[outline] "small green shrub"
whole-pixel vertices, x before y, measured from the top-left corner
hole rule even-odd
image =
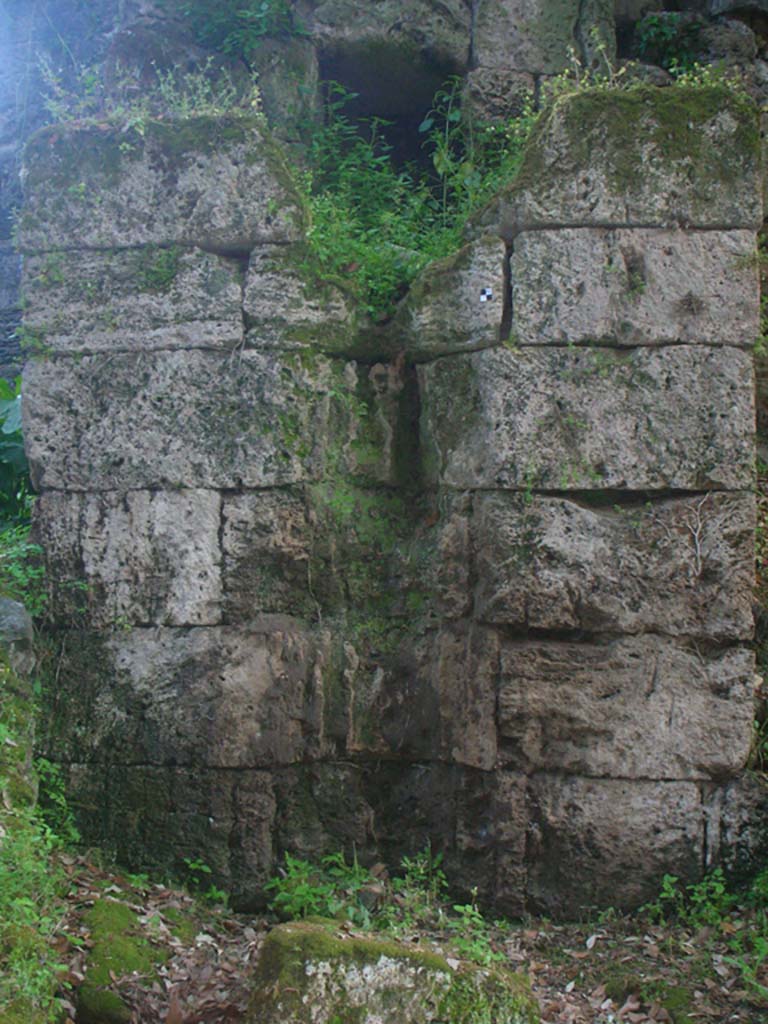
[[[643,58],[657,64],[675,74],[691,69],[695,61],[701,30],[701,24],[684,17],[681,13],[665,11],[658,13],[648,13],[639,23],[636,30],[637,53]]]
[[[362,867],[355,859],[348,865],[343,854],[339,853],[323,857],[318,867],[286,853],[281,873],[265,885],[266,891],[274,894],[268,906],[279,917],[286,920],[301,919],[314,916],[325,917],[342,917],[364,926],[370,925],[370,914],[367,908],[359,899],[360,891],[373,880],[368,870]]]
[[[503,125],[474,126],[463,116],[459,102],[459,82],[453,81],[439,91],[420,128],[428,164],[397,165],[386,135],[387,123],[377,118],[354,120],[345,111],[355,96],[336,83],[328,83],[324,123],[307,125],[306,169],[297,171],[312,215],[305,271],[340,284],[355,295],[364,311],[379,322],[388,318],[418,272],[430,261],[451,254],[462,242],[462,229],[468,217],[514,176],[522,158],[523,147],[537,117],[530,104],[522,115]]]
[[[24,447],[21,426],[21,376],[12,384],[0,377],[0,527],[25,519],[28,511],[28,468]]]
[[[286,37],[306,35],[305,30],[293,11],[288,0],[219,0],[215,5],[206,0],[185,0],[180,9],[191,32],[199,43],[232,57],[239,57],[249,62],[265,37]]]

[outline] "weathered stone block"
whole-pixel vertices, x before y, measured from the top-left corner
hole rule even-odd
[[[175,348],[233,349],[244,342],[241,266],[235,261],[200,251],[150,246],[145,248],[107,252],[55,252],[29,256],[24,260],[25,326],[45,349],[58,352],[132,351]]]
[[[99,763],[169,765],[193,769],[274,767],[320,755],[323,718],[323,673],[315,671],[317,646],[299,621],[269,615],[242,628],[231,627],[137,629],[89,639],[86,635],[64,649],[58,675],[61,721],[50,743],[57,760]]]
[[[762,182],[758,118],[754,102],[725,86],[660,88],[644,86],[628,90],[584,90],[558,99],[537,126],[529,142],[518,178],[491,203],[477,221],[500,233],[508,241],[532,227],[605,226],[736,228],[758,229],[762,222]]]
[[[568,344],[602,340],[621,345],[641,345],[683,343],[726,344],[750,347],[759,335],[759,285],[755,252],[754,231],[706,232],[588,229],[524,232],[516,238],[512,259],[513,335],[520,344]]]
[[[501,348],[440,359],[419,369],[422,392],[421,435],[425,474],[430,482],[458,488],[491,488],[580,490],[743,489],[751,486],[754,418],[751,356],[735,349],[682,346],[658,350],[636,349],[621,354],[607,350],[531,349],[516,351]]]
[[[409,357],[418,359],[457,351],[477,349],[494,345],[499,341],[508,288],[506,245],[499,239],[487,236],[463,248],[457,253],[429,265],[416,280],[387,333],[405,347]]]
[[[199,351],[91,355],[76,361],[68,359],[31,362],[26,368],[24,415],[28,453],[36,486],[41,489],[95,490],[157,487],[218,488],[276,486],[318,477],[323,471],[324,459],[346,457],[348,463],[361,463],[354,439],[367,436],[368,427],[357,422],[362,418],[355,367],[319,357],[285,356],[247,351],[234,356]],[[378,450],[367,451],[366,471],[378,469]]]
[[[684,882],[699,877],[702,861],[703,817],[699,789],[695,783],[566,778],[544,775],[532,779],[529,790],[532,821],[529,836],[529,897],[535,909],[568,918],[601,905],[630,910],[657,895],[663,874],[672,873]]]
[[[90,625],[209,625],[221,622],[221,553],[219,547],[221,495],[212,490],[103,492],[95,494],[48,492],[40,496],[35,507],[36,532],[45,552],[48,579],[53,591],[52,614],[65,618],[83,608]]]
[[[590,507],[564,498],[499,493],[476,495],[471,545],[475,554],[475,613],[481,621],[538,629],[628,632],[651,631],[719,640],[752,639],[752,598],[754,583],[754,498],[750,493],[726,494],[624,505]]]
[[[371,63],[379,59],[378,73],[388,70],[399,50],[403,74],[413,75],[414,63],[423,60],[459,68],[465,65],[469,56],[472,17],[470,5],[466,0],[448,0],[442,3],[431,0],[416,0],[405,7],[397,0],[323,0],[315,5],[312,17],[312,31],[324,49],[330,49],[338,60],[340,55]],[[389,80],[404,86],[407,81],[392,76]]]
[[[498,635],[491,630],[458,624],[453,627],[418,638],[393,627],[381,650],[368,642],[344,643],[343,677],[350,701],[350,730],[346,743],[351,753],[412,760],[438,760],[489,771],[496,763],[496,734],[495,721],[499,647]]]
[[[729,648],[709,654],[658,636],[627,637],[605,643],[512,642],[502,645],[499,699],[500,761],[524,771],[562,771],[578,774],[629,778],[703,779],[728,777],[743,768],[749,754],[753,713],[754,654],[745,648]]]
[[[502,67],[481,67],[470,70],[465,79],[462,101],[465,110],[470,110],[472,115],[485,122],[503,122],[520,115],[535,92],[535,76],[529,72],[514,70],[502,65]]]
[[[263,887],[274,869],[271,841],[276,809],[272,774],[265,771],[237,771],[120,764],[108,765],[77,764],[66,767],[69,800],[85,842],[99,843],[115,853],[121,864],[136,870],[165,870],[177,876],[185,870],[185,859],[199,858],[202,849],[216,884],[227,889],[236,904],[264,906]]]
[[[435,1024],[440,1021],[454,1020],[469,1007],[473,1016],[536,1024],[540,1014],[526,977],[506,970],[483,968],[465,964],[456,972],[440,954],[426,948],[379,937],[351,937],[333,926],[298,921],[273,928],[264,942],[253,978],[253,995],[244,1020],[249,1024],[330,1024],[354,1020],[360,1024]]]
[[[320,604],[313,596],[312,563],[314,533],[309,518],[309,511],[303,495],[282,490],[251,492],[224,497],[222,509],[222,532],[221,536],[223,565],[224,614],[226,622],[245,622],[260,612],[278,612],[302,616],[314,616]]]
[[[293,241],[302,236],[303,209],[281,152],[257,115],[230,115],[225,117],[201,116],[182,121],[148,122],[144,134],[124,133],[118,128],[55,125],[36,134],[26,149],[25,208],[19,222],[19,247],[24,252],[74,248],[112,248],[147,245],[190,245],[225,253],[248,253],[258,244]]]
[[[603,36],[610,51],[613,40],[613,3],[603,0],[582,5],[575,0],[479,0],[473,37],[473,59],[480,67],[506,67],[518,72],[551,74],[560,73],[568,64],[571,50],[577,49],[582,40],[588,40],[591,32]]]
[[[246,280],[243,307],[248,328],[248,345],[258,349],[273,348],[291,349],[312,348],[320,351],[350,353],[356,351],[357,331],[351,300],[335,285],[314,280],[301,265],[307,258],[306,251],[296,247],[270,246],[257,249],[251,254]]]

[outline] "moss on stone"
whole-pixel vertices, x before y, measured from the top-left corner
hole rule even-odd
[[[345,971],[373,972],[387,962],[400,963],[406,971],[416,972],[420,987],[414,991],[412,980],[377,992],[378,1018],[392,1022],[404,1020],[449,1021],[453,1024],[537,1024],[540,1016],[527,979],[516,973],[466,965],[456,973],[439,953],[422,947],[414,947],[381,937],[340,936],[334,922],[304,922],[278,926],[265,939],[255,977],[254,994],[247,1019],[253,1024],[289,1017],[297,1021],[309,1021],[307,995],[316,974],[329,979],[337,975],[338,985],[326,980],[323,984],[324,997],[321,1004],[312,1003],[312,1020],[330,1023],[337,1020],[352,1024],[368,1020],[367,1008],[350,998],[349,988],[344,984]]]
[[[169,959],[170,951],[152,945],[142,932],[142,928],[136,913],[124,904],[114,900],[104,898],[97,901],[83,920],[89,929],[92,946],[89,954],[85,981],[78,991],[78,1020],[86,1024],[123,1024],[130,1019],[130,1011],[120,996],[108,987],[114,984],[111,976],[118,978],[135,973],[151,980],[155,978],[157,967]]]
[[[537,124],[527,144],[520,170],[511,190],[538,190],[543,177],[553,172],[557,176],[572,167],[585,168],[595,166],[595,152],[600,154],[597,165],[606,167],[610,184],[620,193],[637,186],[641,166],[647,173],[649,154],[660,163],[659,171],[669,171],[676,161],[694,169],[698,186],[727,187],[743,175],[744,166],[758,163],[760,141],[758,111],[751,99],[726,85],[659,87],[643,85],[627,89],[587,89],[563,96],[554,103]],[[568,144],[567,169],[559,159],[552,165],[551,142],[562,133]],[[729,146],[720,146],[707,129],[729,123],[733,126]]]

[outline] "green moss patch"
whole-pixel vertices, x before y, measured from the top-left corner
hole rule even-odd
[[[88,960],[86,979],[78,991],[78,1020],[84,1024],[122,1024],[130,1019],[130,1011],[119,995],[109,988],[123,977],[134,974],[141,974],[149,985],[155,979],[158,966],[167,961],[170,955],[168,950],[153,946],[145,936],[137,914],[123,903],[105,898],[97,901],[84,920],[90,931],[92,946]]]

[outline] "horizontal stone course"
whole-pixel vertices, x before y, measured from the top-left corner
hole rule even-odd
[[[494,349],[439,359],[419,369],[422,392],[421,437],[425,476],[430,483],[463,489],[576,490],[669,490],[746,489],[752,484],[754,412],[751,355],[734,349],[683,346],[658,350],[635,349],[622,354],[600,349]]]
[[[80,360],[39,360],[28,363],[25,374],[25,434],[33,477],[39,489],[100,490],[167,487],[198,488],[270,487],[318,478],[330,462],[360,475],[386,479],[392,474],[392,446],[374,444],[383,426],[357,396],[358,378],[355,365],[322,358],[248,352],[229,355],[196,351],[88,355]]]
[[[631,633],[647,631],[720,640],[750,640],[753,632],[752,593],[754,574],[753,538],[755,517],[754,498],[751,493],[721,494],[622,505],[587,506],[566,498],[502,493],[476,494],[472,530],[475,615],[482,621],[538,630],[576,630]]]
[[[689,232],[636,229],[563,228],[521,233],[515,240],[512,261],[512,333],[517,342],[524,345],[605,342],[624,346],[684,343],[752,346],[759,335],[759,290],[754,231]]]
[[[748,648],[729,648],[712,654],[656,636],[624,637],[608,643],[527,641],[502,644],[499,696],[500,761],[522,771],[562,771],[568,774],[625,778],[695,779],[726,778],[744,769],[749,755],[753,714],[754,656]]]
[[[52,352],[140,351],[170,348],[198,348],[231,350],[243,345],[242,271],[238,262],[198,250],[152,247],[105,252],[54,252],[25,258],[23,290],[28,297],[24,312],[24,325],[39,347]]]
[[[96,249],[148,245],[190,245],[217,252],[246,254],[258,244],[296,241],[303,235],[304,212],[284,158],[259,117],[250,114],[193,118],[186,121],[148,121],[143,136],[107,126],[56,126],[40,130],[26,146],[25,206],[18,223],[18,246],[24,253],[77,248]]]

